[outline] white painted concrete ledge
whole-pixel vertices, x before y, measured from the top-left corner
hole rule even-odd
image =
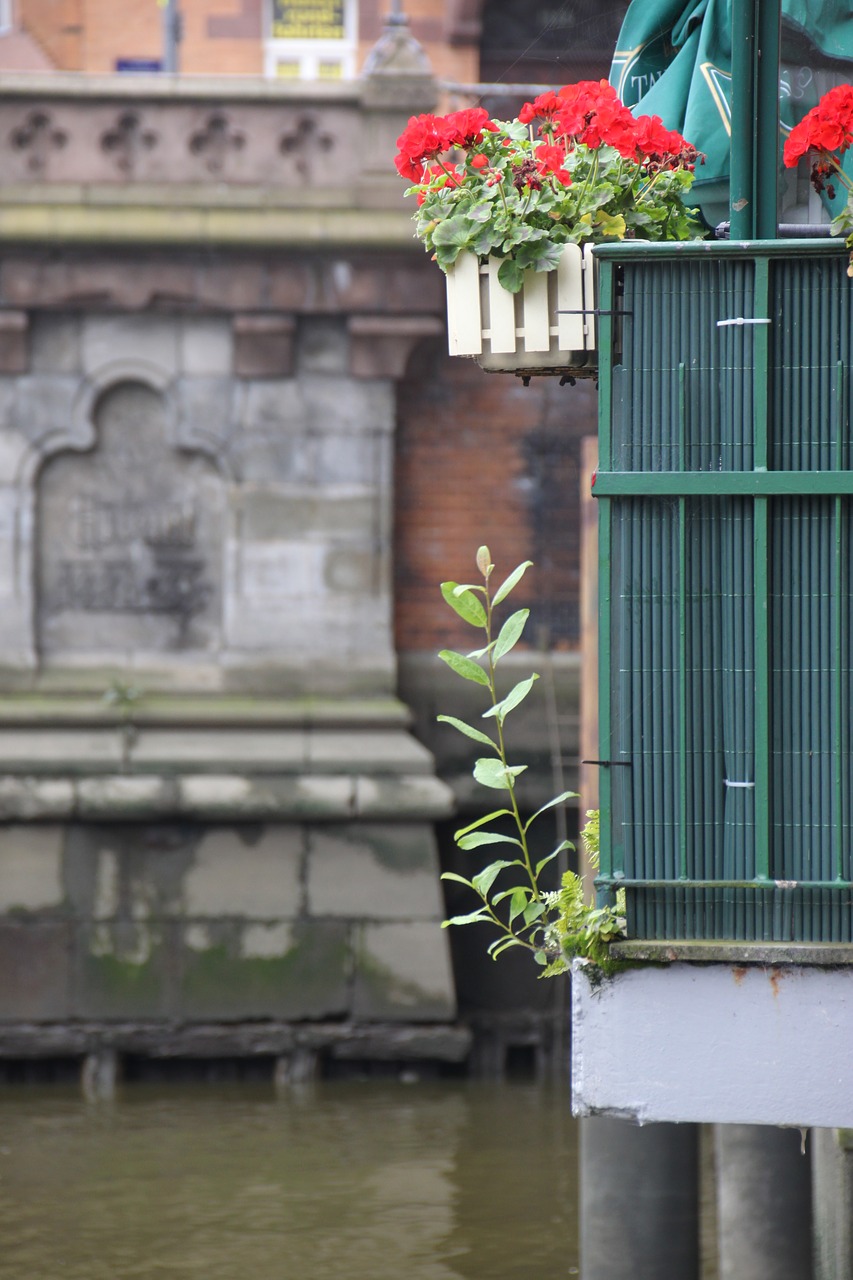
[[[578,1117],[599,1114],[632,1119],[638,1122],[709,1122],[853,1128],[853,968],[677,963],[633,968],[608,979],[586,961],[575,961],[572,970],[572,1110]]]

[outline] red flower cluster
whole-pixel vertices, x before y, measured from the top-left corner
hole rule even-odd
[[[540,134],[560,141],[567,151],[580,144],[596,150],[604,144],[614,147],[625,159],[650,162],[660,168],[675,168],[683,165],[692,170],[699,157],[695,148],[676,131],[667,130],[658,116],[635,116],[622,104],[608,80],[580,82],[565,86],[556,93],[550,91],[523,106],[518,117],[522,123],[532,124],[535,119],[541,118]]]
[[[397,140],[399,151],[394,161],[400,174],[416,183],[423,181],[427,174],[428,162],[453,147],[465,148],[482,142],[483,130],[496,131],[497,127],[484,108],[468,108],[441,117],[425,114],[410,118],[406,128]]]
[[[853,141],[853,86],[842,84],[828,91],[817,105],[791,130],[784,147],[784,163],[786,167],[795,167],[802,156],[811,150],[823,154],[824,163],[816,162],[814,169],[825,175],[827,171],[826,160],[833,158],[830,153],[844,154]]]

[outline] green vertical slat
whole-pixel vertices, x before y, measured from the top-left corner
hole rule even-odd
[[[678,499],[678,659],[679,681],[678,714],[678,776],[679,876],[686,879],[688,875],[688,825],[687,821],[688,769],[687,715],[688,705],[687,602],[688,589],[686,533],[686,498]],[[677,469],[683,473],[685,469],[687,425],[686,420],[686,369],[684,361],[678,363],[678,448]]]
[[[843,790],[844,767],[850,763],[844,749],[843,663],[844,657],[843,605],[846,576],[844,570],[844,501],[840,496],[835,499],[834,526],[835,543],[834,574],[834,614],[832,671],[833,693],[833,792],[835,819],[833,826],[836,841],[835,874],[837,879],[843,879],[845,859],[844,855],[845,825]],[[836,364],[836,422],[835,467],[838,472],[843,466],[847,429],[845,410],[846,402],[846,370],[844,361],[839,359]]]
[[[611,701],[612,679],[611,646],[611,500],[602,497],[599,501],[599,707],[599,758],[606,761],[612,760]],[[617,269],[612,263],[601,263],[599,276],[600,314],[598,318],[599,352],[599,466],[605,470],[611,467],[612,339],[613,275]],[[613,875],[612,787],[611,768],[602,768],[600,772],[599,793],[600,812],[605,819],[600,825],[600,872],[606,876]],[[599,895],[600,902],[608,899],[612,894]]]
[[[757,497],[754,501],[753,533],[754,538],[754,644],[755,680],[754,746],[755,774],[754,802],[755,806],[755,876],[760,880],[770,877],[770,708],[769,663],[768,500]],[[755,470],[766,470],[768,458],[769,397],[770,393],[769,325],[755,325],[754,352],[754,434],[753,463]],[[770,316],[770,264],[767,258],[756,259],[754,295],[755,317],[764,318]]]

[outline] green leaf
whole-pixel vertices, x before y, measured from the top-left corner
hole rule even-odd
[[[481,743],[489,746],[498,751],[499,747],[491,738],[477,729],[460,720],[455,717],[444,715],[440,715],[436,718],[438,722],[447,723],[469,738]]]
[[[513,779],[526,770],[527,766],[504,766],[500,760],[481,758],[476,761],[473,773],[475,780],[489,788],[511,790]]]
[[[454,582],[445,582],[441,584],[441,593],[447,604],[465,621],[474,626],[485,627],[487,619],[485,610],[481,602],[468,586],[461,586]]]
[[[504,869],[513,865],[513,862],[505,860],[498,860],[486,866],[483,870],[473,877],[472,884],[476,892],[485,897],[500,872]]]
[[[519,565],[505,580],[498,589],[492,599],[493,606],[502,602],[522,578],[527,568],[532,566],[533,562],[528,560]]]
[[[491,944],[487,950],[491,954],[493,959],[497,959],[502,952],[514,946],[524,946],[524,942],[514,936],[500,938]]]
[[[477,550],[476,561],[477,567],[485,579],[489,578],[494,568],[491,559],[489,548],[484,545]]]
[[[468,833],[481,827],[493,819],[504,816],[512,816],[511,810],[504,808],[492,812],[478,819],[474,822],[463,828],[458,830],[454,833],[454,840],[458,841],[460,837],[464,836]]]
[[[455,916],[443,921],[440,927],[445,928],[452,925],[463,925],[478,922],[490,922],[490,918],[485,908],[481,908],[476,911],[469,913],[465,915]]]
[[[552,808],[564,803],[567,799],[578,798],[578,793],[571,791],[565,791],[553,798],[532,815],[525,825],[525,831],[543,813]],[[573,845],[569,845],[570,849],[575,847]]]
[[[473,659],[478,659],[487,655],[493,648],[496,642],[492,640],[489,645],[469,652],[467,656]]]
[[[443,872],[440,877],[443,880],[447,880],[457,882],[463,884],[467,887],[473,889],[473,885],[471,881],[456,873],[452,872]]]
[[[462,837],[456,841],[458,847],[466,851],[490,844],[512,844],[518,847],[523,847],[518,839],[511,836],[493,832],[474,832]]]
[[[551,241],[546,241],[536,246],[536,253],[531,259],[531,264],[536,272],[545,272],[557,269],[565,245]]]
[[[514,890],[510,904],[508,922],[510,926],[516,918],[524,912],[528,904],[529,898],[529,891],[521,885]]]
[[[463,678],[490,688],[489,676],[476,662],[454,651],[442,650],[438,655],[450,668]]]
[[[440,222],[434,229],[432,235],[434,246],[452,246],[462,248],[476,230],[476,225],[471,223],[468,217],[461,215],[455,215]]]
[[[498,283],[507,291],[514,294],[520,292],[523,284],[524,276],[524,270],[514,258],[505,258],[498,271]]]
[[[531,925],[545,913],[545,905],[540,901],[532,901],[525,909],[523,913],[524,921],[526,925]]]
[[[557,856],[559,850],[554,850],[554,851],[542,859],[536,864],[535,871],[535,876],[538,878],[543,868]]]
[[[535,673],[525,680],[517,683],[504,700],[495,705],[483,714],[483,719],[492,716],[497,718],[501,725],[510,711],[526,698],[535,681],[540,677]]]
[[[513,648],[522,635],[530,610],[525,608],[513,613],[504,623],[496,640],[493,657],[495,663]]]

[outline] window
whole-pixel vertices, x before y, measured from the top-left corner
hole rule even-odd
[[[268,24],[265,57],[265,71],[269,77],[295,79],[350,79],[355,75],[356,15],[355,0],[268,0]]]

